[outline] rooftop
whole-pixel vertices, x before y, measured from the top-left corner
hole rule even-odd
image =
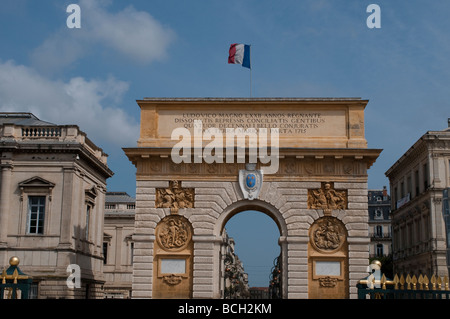
[[[135,198],[131,196],[125,192],[107,192],[106,195],[105,203],[134,203],[136,202]]]
[[[194,97],[188,98],[184,97],[174,98],[150,97],[144,97],[143,100],[150,101],[361,101],[361,97],[353,97],[331,98],[315,98],[311,97],[307,98],[296,98],[274,97],[249,98],[237,98],[215,97]]]
[[[421,145],[425,143],[433,143],[437,141],[442,141],[446,140],[446,141],[450,140],[450,117],[448,120],[448,127],[442,130],[428,131],[424,134],[404,153],[384,174],[388,177],[401,165],[399,164],[403,162],[409,158],[416,158],[417,154],[421,149]],[[428,149],[424,149],[422,150],[431,151]]]
[[[0,112],[0,125],[7,124],[12,124],[26,126],[56,126],[56,124],[44,121],[41,120],[31,113],[21,112]]]

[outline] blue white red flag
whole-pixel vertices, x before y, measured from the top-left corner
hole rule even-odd
[[[250,60],[250,45],[242,44],[238,44],[234,43],[236,44],[231,44],[229,51],[228,63],[231,64],[240,64],[244,67],[251,69]]]

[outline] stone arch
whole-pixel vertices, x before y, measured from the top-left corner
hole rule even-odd
[[[286,222],[284,218],[278,209],[271,204],[261,200],[239,200],[226,207],[223,211],[221,215],[217,219],[214,228],[214,233],[216,236],[220,236],[226,224],[230,218],[239,213],[244,211],[253,210],[258,211],[267,215],[275,222],[279,230],[280,236],[287,236],[288,231]]]
[[[253,200],[241,199],[233,203],[225,208],[220,216],[218,217],[214,226],[214,233],[216,238],[221,237],[226,224],[232,217],[242,212],[253,210],[267,215],[274,221],[278,228],[280,236],[278,242],[280,246],[281,265],[282,273],[281,295],[283,298],[287,298],[287,276],[288,265],[287,252],[288,251],[286,237],[288,233],[287,225],[285,219],[279,210],[271,204],[265,201],[257,199]],[[222,262],[221,258],[224,256],[216,255],[216,262],[220,263],[216,267],[216,269],[221,269]],[[215,284],[218,289],[221,284],[220,282]],[[221,280],[221,276],[217,276],[216,281]]]
[[[216,273],[219,266],[219,252],[222,239],[220,234],[227,220],[239,212],[250,209],[260,211],[270,216],[278,226],[285,268],[283,293],[286,298],[308,298],[308,259],[309,229],[316,221],[329,214],[344,223],[347,233],[349,298],[357,297],[357,280],[367,276],[369,238],[367,214],[367,172],[382,150],[368,149],[364,134],[364,110],[368,101],[359,99],[196,99],[154,99],[150,98],[138,101],[141,111],[141,132],[137,147],[124,148],[126,155],[136,168],[136,205],[133,265],[133,298],[154,298],[158,292],[154,281],[157,264],[154,257],[160,247],[155,233],[157,225],[163,218],[172,214],[178,214],[188,219],[192,226],[192,298],[221,298]],[[196,137],[192,126],[188,131],[194,145],[190,148],[192,156],[186,156],[182,162],[170,160],[174,147],[180,143],[172,139],[173,131],[182,126],[180,120],[186,116],[192,119],[197,118],[210,124],[213,117],[222,127],[239,128],[245,119],[258,118],[269,123],[274,117],[295,125],[302,119],[312,120],[313,128],[280,131],[278,140],[270,141],[270,165],[278,169],[271,174],[265,173],[254,200],[246,200],[239,182],[241,170],[254,170],[246,167],[250,162],[250,148],[244,147],[245,154],[239,154],[236,144],[234,154],[227,154],[228,146],[223,148],[223,160],[210,163],[205,161],[197,154],[209,141],[200,136]],[[341,202],[327,196],[330,189],[345,193],[346,201]],[[267,161],[258,160],[255,169],[263,171],[269,168]],[[310,196],[321,192],[327,200],[309,201]],[[170,276],[167,281],[174,282],[176,278]]]

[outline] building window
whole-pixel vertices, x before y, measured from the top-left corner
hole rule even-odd
[[[396,186],[394,189],[394,199],[393,204],[394,202],[395,206],[398,200],[398,190]]]
[[[401,199],[405,197],[405,187],[404,182],[401,182]]]
[[[416,191],[415,195],[418,196],[420,192],[419,185],[419,172],[417,169],[415,172],[415,193]]]
[[[87,241],[89,238],[89,233],[90,221],[91,207],[92,206],[88,205],[86,207],[86,215],[85,238]]]
[[[28,196],[29,203],[28,216],[28,234],[43,234],[44,224],[45,211],[45,207],[46,197],[44,196]]]
[[[129,264],[133,265],[134,251],[134,243],[131,243],[130,245],[131,253],[130,251],[131,259],[131,263]]]
[[[103,254],[104,258],[103,260],[103,264],[107,264],[107,260],[108,248],[108,244],[109,243],[105,242],[103,244]]]
[[[408,176],[407,179],[407,194],[410,194],[411,198],[413,198],[412,189],[412,180],[411,176]]]
[[[382,244],[377,244],[376,249],[376,254],[379,258],[380,257],[384,255],[383,246]]]
[[[423,176],[424,186],[424,190],[425,192],[428,188],[428,166],[429,165],[425,164],[423,166]]]
[[[377,225],[375,229],[376,233],[377,238],[378,237],[382,237],[383,235],[383,229],[381,225]]]
[[[383,219],[383,213],[381,209],[379,208],[377,208],[375,212],[374,219]]]

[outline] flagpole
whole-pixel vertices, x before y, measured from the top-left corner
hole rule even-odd
[[[250,99],[252,96],[252,71],[250,67]]]
[[[251,56],[251,44],[249,45],[250,47],[250,55],[249,53],[250,57],[249,57],[250,59],[250,98],[252,98],[252,71]]]

